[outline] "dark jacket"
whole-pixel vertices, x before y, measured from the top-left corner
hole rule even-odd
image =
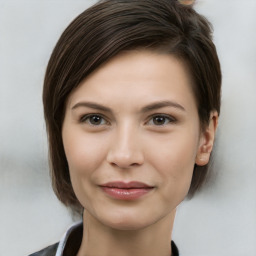
[[[83,227],[82,222],[79,222],[68,229],[64,236],[59,243],[54,244],[45,248],[44,249],[30,255],[28,256],[76,256],[81,244],[83,232]],[[172,241],[171,240],[172,256],[179,256],[179,253],[177,248],[174,242]]]

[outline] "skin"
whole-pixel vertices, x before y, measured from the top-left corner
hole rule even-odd
[[[62,132],[64,148],[69,166],[70,174],[73,188],[78,199],[84,208],[84,234],[81,247],[77,256],[99,255],[104,256],[136,256],[149,255],[167,256],[171,255],[170,240],[176,208],[186,196],[190,186],[194,164],[203,165],[208,163],[213,143],[218,117],[217,113],[212,111],[209,126],[202,133],[195,100],[191,87],[191,82],[187,71],[182,62],[170,55],[154,53],[150,51],[139,50],[126,52],[118,55],[102,66],[83,81],[77,89],[73,91],[68,99]],[[129,201],[113,199],[98,186],[111,181],[139,181],[154,187],[150,192],[138,199]],[[108,111],[102,110],[100,106],[108,107]],[[88,102],[99,105],[90,106]]]

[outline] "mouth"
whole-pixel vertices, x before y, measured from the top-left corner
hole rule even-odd
[[[124,200],[129,201],[138,199],[144,196],[153,190],[156,187],[140,182],[133,181],[128,183],[122,182],[111,182],[101,185],[100,186],[104,193],[112,198],[120,200]]]

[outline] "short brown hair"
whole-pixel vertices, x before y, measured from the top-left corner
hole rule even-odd
[[[74,193],[70,179],[68,163],[65,154],[62,139],[62,126],[65,113],[65,104],[70,94],[80,83],[86,77],[99,67],[122,51],[142,48],[162,52],[173,55],[182,60],[188,67],[193,83],[193,89],[198,108],[198,112],[202,129],[208,123],[211,110],[220,111],[221,70],[214,43],[212,41],[212,30],[209,22],[195,11],[192,6],[182,5],[179,1],[171,0],[106,0],[99,2],[83,12],[66,28],[56,45],[49,61],[45,77],[43,92],[44,111],[48,136],[52,181],[54,190],[58,198],[66,205],[77,209],[82,208]],[[190,197],[200,188],[207,174],[207,166],[195,166],[189,193]]]

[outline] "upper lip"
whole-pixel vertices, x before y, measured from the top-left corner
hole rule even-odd
[[[115,182],[110,182],[100,185],[102,187],[118,188],[123,189],[140,188],[152,188],[154,187],[147,184],[141,182],[135,181],[127,182],[117,181],[113,181]]]

